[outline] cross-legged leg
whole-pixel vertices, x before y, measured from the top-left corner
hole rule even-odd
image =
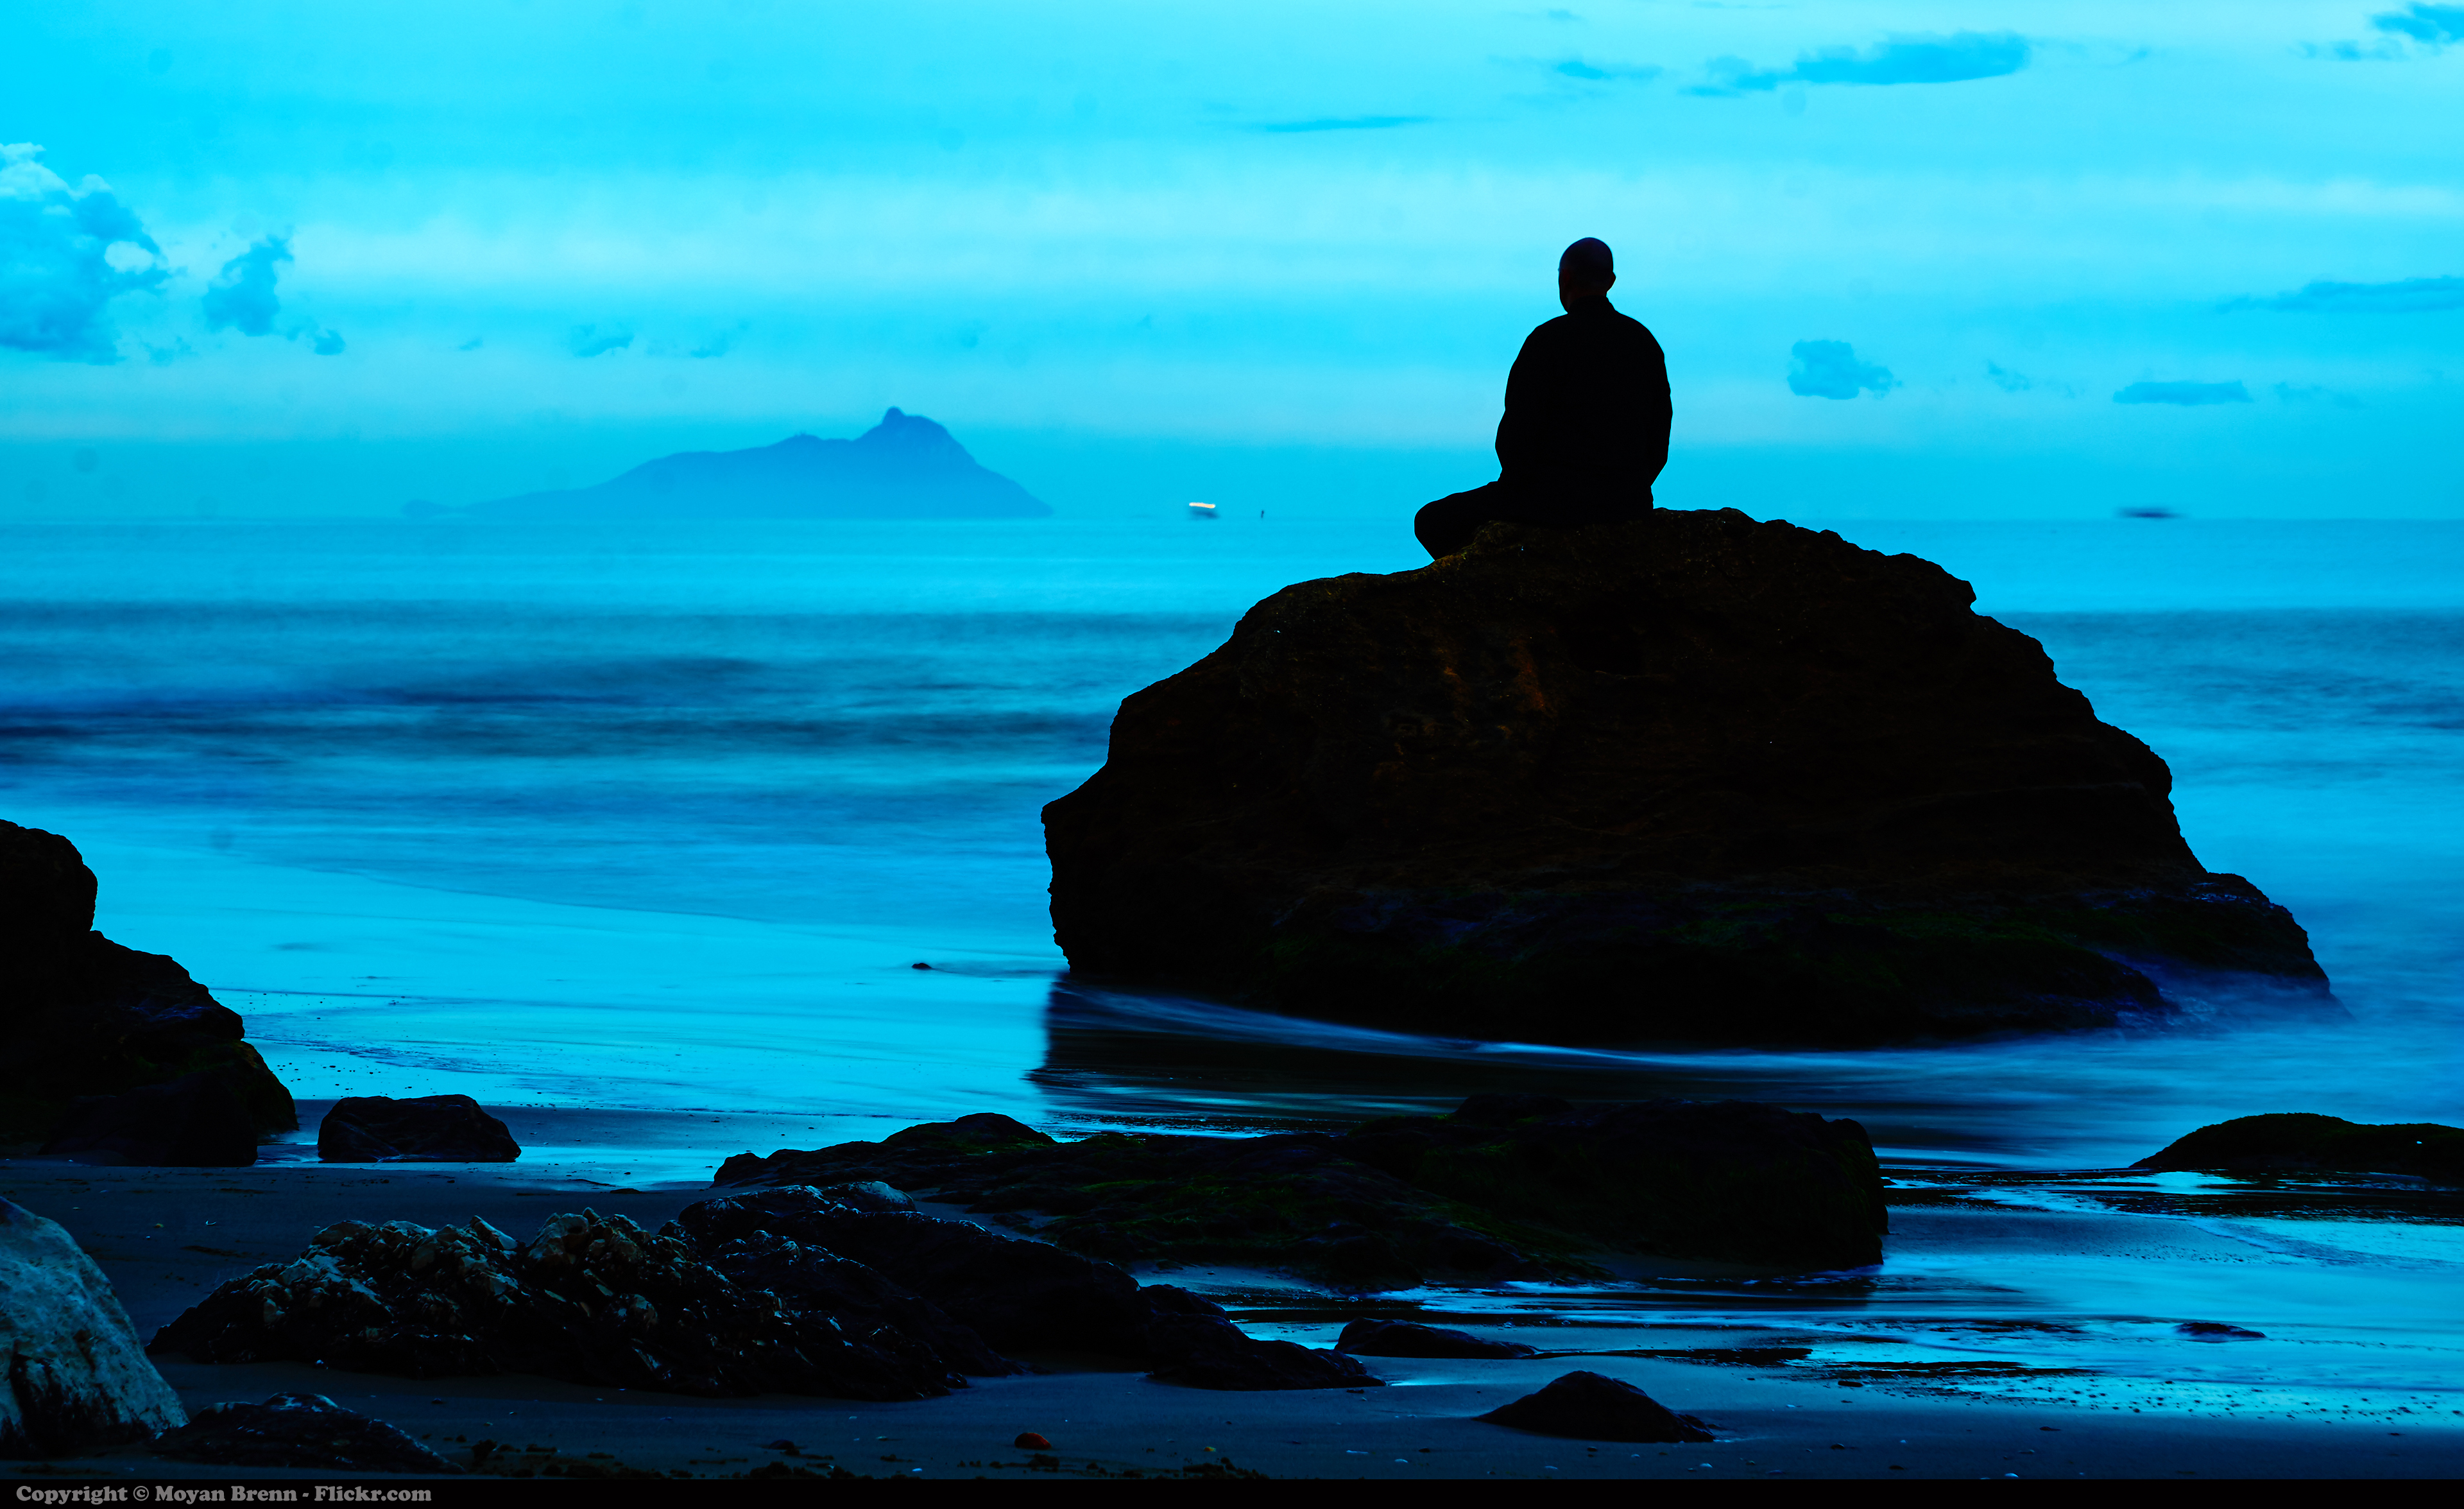
[[[1415,535],[1435,560],[1455,553],[1466,547],[1482,524],[1505,513],[1505,499],[1501,484],[1495,482],[1439,499],[1421,507],[1415,519]]]

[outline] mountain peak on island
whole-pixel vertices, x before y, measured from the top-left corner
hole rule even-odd
[[[484,517],[540,519],[691,518],[981,519],[1047,517],[1052,510],[1015,482],[979,465],[943,425],[891,407],[878,425],[854,439],[827,439],[802,433],[769,446],[736,451],[681,453],[644,463],[606,482],[584,488],[535,493],[476,504],[472,512]]]

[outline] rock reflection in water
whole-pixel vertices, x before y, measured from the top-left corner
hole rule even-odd
[[[1106,988],[1064,977],[1046,997],[1045,1061],[1027,1076],[1070,1121],[1237,1129],[1347,1123],[1387,1114],[1441,1114],[1471,1093],[1543,1093],[1574,1099],[1748,1098],[1861,1121],[1886,1163],[2046,1169],[2119,1168],[2199,1126],[2266,1108],[2320,1109],[2368,1122],[2418,1118],[2414,1107],[2445,1101],[2443,1055],[2416,1052],[2409,1011],[2328,1027],[2297,1022],[2230,1032],[2112,1032],[1859,1051],[1592,1049],[1434,1037],[1283,1016],[1190,996]]]

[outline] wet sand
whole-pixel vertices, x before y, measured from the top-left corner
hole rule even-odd
[[[1011,1442],[1023,1430],[1047,1435],[1063,1473],[1108,1476],[1219,1461],[1291,1476],[1863,1476],[2256,1477],[2447,1476],[2464,1474],[2464,1418],[2440,1395],[2328,1406],[2276,1396],[2265,1387],[2174,1388],[2053,1365],[1973,1380],[1902,1365],[1890,1356],[1844,1360],[1819,1337],[1694,1322],[1679,1308],[1650,1324],[1591,1324],[1561,1305],[1547,1327],[1431,1304],[1421,1314],[1564,1354],[1520,1361],[1366,1360],[1387,1386],[1354,1392],[1228,1393],[1163,1387],[1104,1359],[1030,1356],[1041,1375],[986,1381],[946,1399],[891,1405],[785,1397],[715,1400],[576,1387],[525,1377],[409,1381],[286,1363],[210,1366],[169,1356],[157,1361],[189,1407],[304,1389],[396,1424],[461,1461],[479,1440],[495,1440],[532,1469],[557,1457],[700,1477],[739,1475],[772,1461],[919,1476],[1043,1476]],[[114,1169],[22,1158],[0,1163],[0,1193],[66,1226],[108,1272],[143,1336],[227,1278],[297,1254],[321,1226],[345,1218],[444,1224],[477,1215],[524,1237],[547,1215],[585,1205],[654,1226],[711,1191],[699,1181],[611,1187],[538,1165],[393,1167],[274,1164],[244,1169]],[[1718,1429],[1710,1446],[1625,1446],[1535,1437],[1470,1418],[1579,1365],[1621,1377]],[[2061,1261],[2123,1238],[2201,1258],[2195,1231],[2110,1232],[2071,1214],[1896,1209],[1892,1262],[1910,1262],[1985,1238],[2013,1261]],[[1248,1272],[1182,1269],[1170,1278],[1220,1296],[1252,1332],[1324,1343],[1362,1303]],[[140,1450],[17,1471],[141,1479],[290,1476],[164,1462]],[[1737,1357],[1736,1348],[1792,1345],[1812,1355]],[[795,1458],[762,1445],[784,1438],[800,1447]]]

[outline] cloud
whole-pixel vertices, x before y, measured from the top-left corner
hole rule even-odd
[[[253,244],[247,251],[224,263],[203,296],[202,304],[209,330],[233,328],[249,338],[278,334],[287,342],[309,336],[314,355],[340,355],[347,345],[341,333],[320,327],[315,321],[296,320],[277,329],[281,304],[276,290],[280,264],[295,260],[285,236],[269,235]]]
[[[1989,379],[2005,391],[2013,392],[2029,390],[2036,386],[2034,380],[2023,374],[2007,370],[1990,361],[1985,365]]]
[[[689,357],[695,359],[713,359],[726,356],[738,339],[749,327],[749,322],[740,321],[732,328],[719,332],[687,353]]]
[[[294,260],[285,237],[268,235],[251,246],[249,250],[226,262],[209,287],[202,300],[209,330],[235,328],[247,337],[272,335],[280,306],[275,290],[279,263]]]
[[[2362,407],[2360,400],[2353,395],[2333,390],[2320,385],[2298,387],[2281,382],[2273,385],[2272,390],[2279,401],[2285,403],[2327,402],[2339,408],[2357,409]]]
[[[1796,395],[1839,400],[1855,399],[1860,390],[1870,391],[1879,397],[1900,385],[1888,369],[1879,365],[1859,362],[1849,343],[1834,341],[1799,341],[1791,347],[1792,365],[1788,380],[1790,390]]]
[[[1746,59],[1730,56],[1716,57],[1705,64],[1708,81],[1686,92],[1709,96],[1731,96],[1749,91],[1768,92],[1785,83],[1882,85],[1954,82],[2007,76],[2026,68],[2032,57],[2031,44],[2016,33],[1960,33],[1950,35],[1897,35],[1861,53],[1848,47],[1832,47],[1799,56],[1790,70],[1758,69]]]
[[[2378,13],[2370,18],[2371,27],[2383,35],[2368,46],[2354,40],[2302,44],[2300,51],[2309,57],[2339,61],[2397,61],[2442,51],[2448,46],[2464,40],[2464,6],[2416,3],[2402,11]]]
[[[2383,33],[2403,36],[2434,49],[2464,40],[2464,6],[2415,3],[2401,11],[2380,13],[2371,17],[2372,28]]]
[[[2076,396],[2076,388],[2066,383],[2034,378],[2022,373],[2001,367],[1991,360],[1985,364],[1987,379],[2007,393],[2037,390],[2057,393],[2065,397]]]
[[[108,318],[108,302],[123,294],[156,290],[168,277],[159,248],[136,216],[100,179],[89,175],[75,189],[37,161],[43,149],[32,144],[0,144],[0,345],[61,359],[108,364],[119,360],[116,333]]]
[[[2419,313],[2464,309],[2464,277],[2412,277],[2390,282],[2368,284],[2321,280],[2271,298],[2241,297],[2219,306],[2226,312],[2254,309],[2285,312],[2359,313]]]
[[[574,356],[581,358],[592,358],[609,351],[629,346],[633,339],[632,331],[619,326],[611,326],[603,331],[596,323],[573,327],[568,338],[568,346]]]
[[[1387,129],[1426,122],[1434,118],[1423,116],[1365,116],[1350,118],[1325,118],[1293,122],[1256,123],[1245,128],[1255,131],[1277,134],[1321,132],[1325,131]]]
[[[1646,81],[1658,78],[1665,70],[1652,65],[1593,64],[1574,57],[1553,64],[1552,71],[1562,76],[1588,81],[1603,81],[1621,78]]]
[[[2242,382],[2211,383],[2142,381],[2130,385],[2114,393],[2113,403],[2128,405],[2158,404],[2189,407],[2253,402],[2252,397]]]

